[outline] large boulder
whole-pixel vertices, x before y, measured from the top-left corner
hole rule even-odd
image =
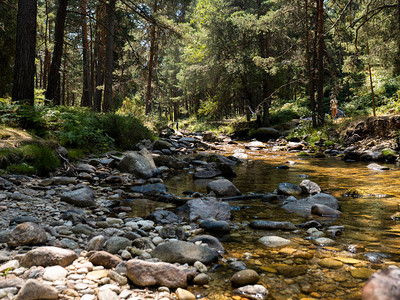
[[[303,199],[290,201],[286,202],[282,207],[288,211],[308,218],[311,214],[311,209],[313,205],[318,204],[322,204],[339,211],[340,206],[338,200],[334,197],[328,194],[320,193]]]
[[[176,209],[175,213],[180,216],[184,219],[191,222],[195,221],[199,221],[208,219],[223,220],[230,220],[231,216],[230,208],[228,203],[209,200],[193,199],[188,201],[182,206],[181,206]]]
[[[91,188],[85,187],[73,191],[69,191],[62,194],[61,197],[61,201],[66,202],[75,206],[80,207],[92,207],[96,205],[94,192]]]
[[[224,197],[237,196],[242,194],[240,192],[232,182],[226,179],[218,179],[220,180],[215,180],[208,183],[207,186],[207,191],[210,192],[214,192],[217,196]]]
[[[189,264],[194,264],[197,260],[207,265],[213,262],[217,261],[220,255],[216,250],[210,248],[197,245],[189,242],[179,241],[172,241],[162,244],[158,245],[151,253],[152,257],[154,257],[166,262],[172,263]]]
[[[386,300],[391,300],[400,299],[400,268],[394,266],[390,266],[390,267],[377,272],[372,275],[368,280],[363,289],[362,294],[362,300],[375,300],[379,299]]]
[[[257,139],[258,140],[263,141],[267,141],[270,139],[275,139],[279,138],[280,134],[279,131],[271,127],[261,127],[256,130],[255,135]]]
[[[58,299],[58,291],[56,288],[38,281],[38,280],[33,279],[29,279],[22,287],[15,299],[18,300],[25,300],[54,299]]]
[[[119,164],[119,170],[123,172],[129,173],[141,178],[147,179],[148,178],[155,177],[157,174],[157,169],[154,161],[152,157],[150,152],[145,148],[141,149],[143,150],[137,151],[130,151],[126,152]]]
[[[20,224],[13,229],[9,234],[9,238],[8,245],[12,247],[22,246],[27,245],[39,245],[47,242],[47,235],[45,230],[37,224],[32,222],[26,222],[21,224]]]
[[[312,195],[316,194],[321,193],[321,189],[317,183],[311,181],[306,179],[307,180],[303,180],[300,184],[300,188],[302,189],[303,193],[307,194]]]
[[[43,266],[45,267],[50,266],[59,265],[64,267],[70,265],[74,260],[78,258],[78,256],[74,251],[56,247],[41,247],[28,251],[24,257],[22,258],[21,265],[28,268],[32,266]]]
[[[132,259],[127,262],[126,266],[127,272],[127,276],[135,285],[144,287],[151,286],[164,286],[170,288],[187,287],[187,276],[185,272],[181,269],[172,264],[163,262],[152,263],[136,259]]]

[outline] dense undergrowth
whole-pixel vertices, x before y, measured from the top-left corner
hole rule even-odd
[[[26,145],[20,145],[16,148],[4,148],[0,150],[0,169],[8,173],[15,173],[33,175],[44,175],[56,169],[60,163],[59,158],[54,147],[44,141],[51,140],[69,150],[70,158],[74,158],[91,153],[98,153],[113,149],[133,149],[138,142],[144,139],[154,140],[155,136],[151,130],[144,126],[142,122],[132,115],[104,114],[100,114],[84,108],[57,106],[47,106],[41,105],[33,107],[23,104],[13,104],[3,100],[0,104],[0,125],[24,129],[32,135],[37,143]]]

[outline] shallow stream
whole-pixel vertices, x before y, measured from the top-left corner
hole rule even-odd
[[[389,265],[400,265],[400,223],[390,217],[399,210],[400,196],[399,168],[395,165],[387,165],[392,169],[388,171],[374,171],[367,168],[368,162],[356,162],[348,163],[333,157],[322,158],[302,157],[297,154],[273,150],[272,146],[257,150],[245,149],[244,144],[221,146],[221,154],[228,155],[240,151],[248,155],[248,161],[236,167],[237,177],[232,181],[243,194],[273,192],[281,182],[300,183],[307,174],[308,179],[319,184],[323,191],[336,197],[341,203],[342,218],[323,221],[336,225],[344,225],[344,234],[336,237],[326,236],[335,240],[337,244],[327,247],[317,246],[304,230],[293,232],[257,230],[251,229],[245,224],[254,220],[289,221],[297,225],[309,220],[287,212],[276,205],[258,200],[250,200],[229,202],[232,209],[232,223],[236,225],[229,236],[223,239],[223,244],[227,251],[223,258],[228,261],[216,267],[210,274],[213,279],[208,289],[194,287],[191,291],[208,299],[231,299],[235,296],[228,280],[236,272],[228,267],[229,261],[233,259],[244,261],[247,267],[254,269],[261,275],[260,282],[268,288],[272,299],[360,299],[362,288],[370,274]],[[206,181],[193,181],[189,171],[187,175],[171,178],[165,182],[171,194],[182,195],[182,191],[189,190],[206,193]],[[292,240],[291,244],[283,248],[268,248],[257,242],[259,238],[266,235],[275,235]],[[344,196],[349,189],[361,190],[367,196],[356,198]],[[287,165],[290,169],[277,169],[281,165]]]

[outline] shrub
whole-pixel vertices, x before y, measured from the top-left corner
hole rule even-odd
[[[132,149],[133,145],[144,139],[148,139],[153,140],[154,136],[152,132],[139,121],[138,119],[131,115],[106,114],[99,119],[99,125],[102,129],[106,135],[113,139],[115,145],[122,149]]]

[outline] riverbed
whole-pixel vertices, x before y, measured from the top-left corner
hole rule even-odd
[[[326,233],[326,237],[333,238],[336,244],[328,246],[316,245],[312,236],[302,229],[294,232],[255,230],[249,228],[247,224],[254,220],[289,221],[297,225],[310,220],[282,210],[279,205],[257,200],[233,201],[229,203],[232,210],[232,230],[229,236],[220,237],[227,251],[220,265],[215,266],[210,274],[213,280],[208,289],[191,289],[196,295],[209,299],[232,299],[234,295],[228,279],[236,272],[229,267],[230,262],[236,260],[245,262],[246,266],[255,270],[261,275],[260,282],[269,289],[271,299],[360,299],[362,289],[367,279],[373,272],[391,265],[400,266],[400,223],[393,214],[399,211],[400,187],[398,180],[400,173],[398,166],[392,164],[386,165],[391,169],[386,171],[374,171],[367,168],[368,162],[345,162],[339,157],[316,158],[299,156],[297,152],[280,151],[273,143],[257,149],[246,147],[245,142],[229,145],[219,145],[214,152],[229,156],[235,153],[247,154],[247,159],[235,169],[237,177],[231,180],[243,194],[256,193],[270,193],[276,190],[279,183],[286,182],[298,184],[306,178],[318,184],[324,192],[333,195],[339,200],[343,214],[341,218],[319,220],[326,225],[340,225],[345,227],[342,235],[333,237]],[[165,181],[170,193],[180,195],[186,190],[206,193],[206,180],[192,180],[192,170],[188,170],[187,174],[173,177]],[[257,242],[259,238],[266,235],[275,235],[291,240],[291,244],[282,248],[268,248]],[[356,190],[362,193],[362,197],[351,197],[345,194],[350,190]],[[278,168],[283,165],[289,168]]]

